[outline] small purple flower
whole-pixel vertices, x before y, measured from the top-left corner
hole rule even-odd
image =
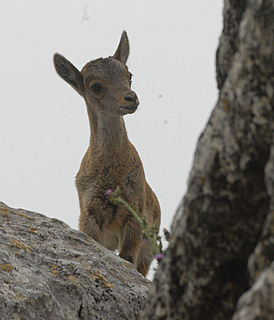
[[[160,260],[163,258],[163,254],[161,253],[157,253],[159,254],[154,255],[154,258],[159,261]]]
[[[112,189],[107,189],[104,194],[107,195],[111,195],[112,193]]]

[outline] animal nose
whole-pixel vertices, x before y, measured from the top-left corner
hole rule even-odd
[[[128,102],[131,102],[136,103],[138,99],[136,94],[135,93],[131,95],[128,95],[124,96],[124,100]]]

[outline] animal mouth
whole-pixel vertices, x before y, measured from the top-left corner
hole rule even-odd
[[[133,103],[133,104],[125,106],[120,106],[121,109],[127,111],[131,113],[135,112],[137,108],[139,103]]]

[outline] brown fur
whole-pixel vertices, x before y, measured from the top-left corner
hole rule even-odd
[[[131,89],[130,73],[125,65],[129,54],[129,44],[126,32],[123,31],[119,45],[113,57],[103,58],[91,61],[84,66],[80,73],[71,63],[59,54],[54,55],[54,62],[57,73],[75,89],[85,100],[90,123],[91,134],[89,147],[82,161],[76,180],[81,212],[80,217],[80,230],[86,233],[110,250],[119,249],[119,256],[135,264],[140,273],[146,275],[153,257],[153,251],[150,242],[142,240],[142,231],[136,219],[124,207],[117,207],[110,202],[108,196],[104,194],[107,189],[115,190],[118,185],[120,187],[122,196],[140,215],[145,217],[149,227],[159,229],[160,221],[160,209],[158,200],[146,181],[142,164],[138,154],[128,138],[124,122],[123,115],[134,112],[139,104],[137,96]]]

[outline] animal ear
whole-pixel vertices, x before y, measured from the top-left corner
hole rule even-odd
[[[56,53],[54,56],[54,64],[56,71],[60,77],[66,81],[68,83],[81,95],[83,95],[84,90],[84,86],[83,77],[79,70],[69,61],[61,55]]]
[[[114,58],[119,60],[120,61],[124,64],[126,64],[129,54],[129,42],[128,37],[126,31],[123,31],[118,47],[115,52],[113,56]]]

